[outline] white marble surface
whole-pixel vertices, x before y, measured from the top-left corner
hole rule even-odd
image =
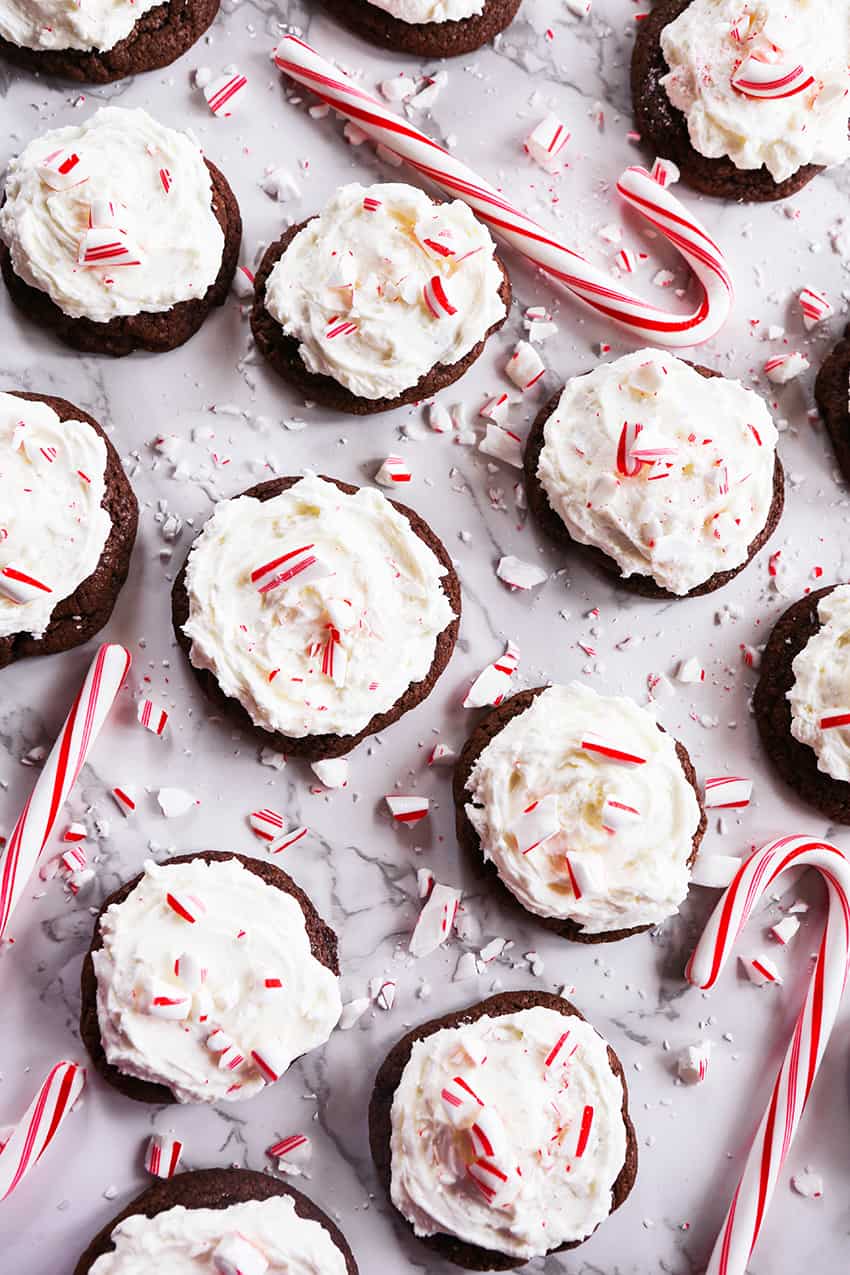
[[[682,969],[711,901],[694,889],[678,917],[654,935],[603,948],[563,944],[505,910],[496,894],[477,893],[456,853],[448,772],[424,766],[434,735],[459,744],[475,719],[458,705],[465,683],[513,637],[523,649],[519,686],[585,675],[596,688],[646,697],[647,675],[673,672],[680,658],[697,654],[708,668],[705,685],[680,687],[661,704],[661,720],[687,743],[702,776],[730,770],[755,776],[755,803],[720,836],[712,819],[708,847],[737,849],[782,832],[828,833],[823,820],[783,791],[763,764],[748,706],[753,677],[740,660],[740,643],[760,643],[783,606],[809,586],[816,565],[826,581],[847,578],[847,500],[822,431],[809,420],[811,376],[790,385],[775,400],[789,482],[787,515],[772,547],[781,549],[783,598],[768,578],[766,553],[721,594],[669,606],[632,598],[546,547],[513,502],[517,474],[437,435],[401,436],[423,419],[417,408],[360,421],[306,407],[254,359],[239,303],[233,298],[189,345],[169,355],[112,361],[76,357],[17,316],[0,297],[1,384],[64,395],[92,412],[107,426],[127,463],[143,509],[131,577],[106,633],[132,650],[131,695],[147,685],[172,711],[167,737],[159,741],[135,726],[128,692],[79,782],[69,813],[97,826],[98,877],[91,895],[73,902],[58,881],[35,885],[13,919],[14,944],[0,961],[0,1125],[17,1117],[53,1058],[82,1055],[77,1034],[79,968],[98,901],[153,853],[211,847],[263,854],[245,822],[250,809],[269,803],[313,830],[285,864],[339,931],[346,1000],[379,973],[399,980],[393,1011],[374,1011],[250,1104],[216,1110],[134,1105],[92,1077],[84,1102],[49,1155],[2,1209],[2,1270],[21,1275],[68,1275],[91,1235],[146,1184],[139,1153],[150,1130],[174,1130],[186,1140],[186,1166],[266,1165],[263,1150],[278,1135],[305,1128],[318,1145],[309,1191],[340,1220],[366,1272],[444,1269],[395,1222],[374,1183],[364,1119],[372,1076],[386,1049],[409,1024],[474,1001],[495,987],[574,987],[574,999],[618,1049],[627,1070],[642,1161],[637,1187],[627,1204],[579,1251],[544,1264],[552,1271],[685,1275],[702,1270],[799,1005],[821,917],[818,885],[803,885],[814,904],[790,953],[779,953],[784,988],[766,992],[742,983],[731,968],[707,998],[683,983]],[[313,465],[351,481],[368,481],[383,456],[399,445],[415,471],[410,498],[455,553],[464,589],[464,619],[456,658],[428,702],[352,758],[349,788],[316,794],[310,773],[295,763],[278,773],[258,765],[256,744],[211,718],[171,638],[168,591],[174,570],[215,497],[237,492],[261,477]],[[243,208],[247,262],[287,222],[316,211],[338,183],[381,173],[367,147],[351,149],[333,120],[316,123],[290,101],[267,58],[286,21],[373,84],[395,71],[423,68],[356,43],[309,3],[246,2],[220,15],[209,37],[171,70],[85,94],[0,68],[0,163],[39,130],[72,121],[105,100],[149,108],[166,122],[191,126],[228,176]],[[594,0],[592,18],[580,23],[559,0],[528,0],[500,46],[448,66],[449,81],[425,126],[600,260],[599,227],[620,220],[612,183],[636,152],[628,140],[628,66],[636,7],[621,0]],[[788,347],[805,349],[816,365],[841,327],[847,281],[842,222],[850,180],[836,171],[820,178],[788,205],[739,209],[688,196],[727,250],[739,293],[734,320],[701,359],[761,387],[760,364],[784,342],[765,339],[768,324],[787,325]],[[836,1275],[850,1263],[848,1064],[850,1012],[837,1029],[751,1268],[758,1275],[808,1269]],[[8,833],[34,776],[20,758],[54,737],[91,649],[22,664],[0,675],[0,831]],[[484,392],[506,387],[501,371],[528,303],[554,306],[560,331],[544,348],[549,375],[514,415],[521,429],[562,378],[590,367],[599,339],[627,350],[619,335],[534,278],[511,257],[517,302],[506,329],[446,401],[478,405]],[[478,981],[451,982],[461,943],[412,964],[404,953],[417,908],[413,870],[429,864],[441,880],[471,888],[465,902],[485,937],[512,938],[513,952]],[[125,823],[105,793],[119,783],[186,786],[201,800],[195,814],[168,823],[147,794],[138,818]],[[250,100],[238,118],[214,120],[191,81],[193,69],[235,63],[250,77]],[[526,160],[521,139],[551,105],[572,129],[568,170],[554,181]],[[432,818],[413,832],[390,827],[380,801],[399,782],[432,798]],[[534,594],[510,594],[494,575],[495,561],[508,552],[543,563],[552,574]],[[812,339],[803,333],[793,296],[803,284],[827,289],[840,314]],[[708,1080],[692,1090],[674,1082],[675,1051],[704,1037],[715,1042]],[[282,206],[261,191],[264,169],[281,164],[295,175],[302,195]],[[185,439],[186,477],[175,478],[149,445],[163,431]],[[790,1175],[809,1163],[825,1175],[826,1195],[816,1202],[791,1193]],[[158,511],[168,508],[188,523],[172,554],[162,538]],[[628,224],[625,238],[659,262],[656,245]],[[775,905],[753,920],[749,942],[760,947]],[[536,979],[522,956],[534,948],[546,964]],[[641,286],[651,293],[654,263],[641,272]],[[308,424],[301,433],[284,429],[295,417]]]

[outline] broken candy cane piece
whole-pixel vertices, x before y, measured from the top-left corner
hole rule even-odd
[[[451,933],[461,896],[461,891],[436,882],[419,915],[409,945],[409,950],[416,958],[428,955],[443,943]]]
[[[253,812],[249,816],[249,824],[257,836],[267,841],[272,841],[279,836],[284,829],[284,818],[280,813],[270,808],[264,808]]]
[[[708,888],[726,888],[734,879],[741,866],[741,859],[723,854],[712,854],[701,852],[698,856],[691,871],[691,884]]]
[[[188,1017],[191,1009],[191,996],[172,984],[153,977],[146,985],[144,1001],[146,1012],[153,1017],[174,1021],[182,1021]]]
[[[800,923],[796,916],[787,916],[769,928],[769,933],[772,938],[784,946],[788,944],[796,935],[800,927]]]
[[[807,72],[801,64],[787,64],[764,61],[754,54],[745,57],[735,71],[731,79],[732,87],[747,97],[759,99],[778,99],[791,97],[807,90],[815,84],[814,77]]]
[[[824,294],[810,288],[802,288],[798,294],[798,302],[803,318],[804,326],[807,331],[813,330],[818,324],[831,317],[835,312],[834,307]]]
[[[729,809],[744,808],[749,805],[752,795],[753,781],[738,776],[711,777],[705,780],[704,804],[706,808]]]
[[[602,816],[604,825],[609,832],[615,832],[621,828],[640,822],[642,818],[641,811],[637,808],[615,797],[609,796],[603,801]]]
[[[497,1111],[492,1106],[485,1106],[476,1113],[474,1120],[469,1129],[469,1133],[475,1155],[501,1160],[505,1159],[508,1146],[508,1140],[504,1125]]]
[[[596,897],[604,895],[607,880],[607,876],[603,862],[599,856],[585,853],[573,852],[565,856],[567,874],[576,900],[589,896]]]
[[[264,1079],[270,1083],[276,1082],[285,1072],[291,1061],[287,1051],[277,1042],[271,1041],[261,1043],[250,1051],[250,1055]]]
[[[510,401],[508,393],[503,393],[488,398],[479,410],[479,416],[499,426],[503,426],[508,418],[510,406]]]
[[[523,465],[523,452],[522,441],[518,435],[501,425],[491,422],[487,425],[484,437],[479,444],[479,451],[514,467],[521,469]]]
[[[702,1041],[695,1045],[688,1046],[680,1053],[677,1063],[677,1073],[680,1080],[689,1085],[699,1084],[705,1079],[710,1055],[711,1045],[709,1041]]]
[[[151,1136],[147,1144],[144,1157],[144,1168],[150,1175],[163,1179],[169,1179],[173,1177],[178,1167],[183,1149],[183,1143],[175,1138],[156,1134]]]
[[[403,458],[397,455],[390,455],[384,460],[374,476],[374,481],[378,484],[385,487],[391,487],[397,484],[404,484],[410,482],[412,477],[411,471]]]
[[[16,605],[23,605],[34,599],[53,592],[49,586],[31,575],[11,565],[0,570],[0,595]]]
[[[163,815],[167,818],[174,818],[183,816],[194,806],[199,804],[196,798],[190,793],[183,789],[172,787],[166,787],[158,790],[157,795],[157,801]]]
[[[739,957],[740,963],[750,981],[759,986],[763,986],[771,984],[781,985],[782,979],[776,966],[764,953],[757,953],[756,955]]]
[[[301,1175],[312,1162],[312,1144],[310,1139],[306,1134],[296,1133],[287,1136],[267,1149],[267,1155],[278,1160],[278,1169],[283,1172],[295,1176]]]
[[[87,833],[85,825],[76,821],[69,824],[64,833],[62,840],[67,843],[77,843],[85,840]]]
[[[773,384],[784,385],[797,378],[810,367],[810,360],[800,352],[789,352],[791,353],[773,356],[765,362],[763,369],[764,373]]]
[[[447,766],[453,764],[457,755],[455,750],[448,745],[441,743],[436,743],[432,749],[428,759],[428,766]]]
[[[496,568],[496,576],[512,589],[526,590],[537,586],[548,580],[548,572],[536,565],[520,559],[512,555],[501,558]]]
[[[502,657],[482,670],[471,686],[463,702],[463,708],[474,708],[488,706],[496,706],[501,703],[508,692],[511,680],[519,664],[520,654],[518,646],[509,639]]]
[[[678,166],[672,161],[658,157],[655,161],[651,170],[651,176],[661,187],[666,187],[677,183],[680,179],[681,174]]]
[[[441,1095],[444,1112],[450,1124],[458,1128],[468,1127],[484,1107],[484,1103],[475,1092],[470,1083],[460,1076],[455,1076],[442,1088]]]
[[[168,720],[168,713],[157,705],[151,700],[147,698],[140,702],[137,713],[138,722],[145,728],[158,736],[162,736]]]
[[[530,157],[548,173],[554,174],[562,170],[561,152],[570,138],[570,134],[562,123],[553,113],[548,113],[535,127],[525,140],[525,148]]]
[[[212,1262],[216,1275],[265,1275],[270,1263],[261,1250],[241,1233],[231,1232],[221,1239],[212,1253]]]
[[[646,764],[646,759],[620,746],[619,742],[603,739],[593,733],[589,733],[581,742],[581,748],[587,752],[626,765],[636,766]]]
[[[269,845],[269,851],[273,854],[278,854],[290,848],[308,835],[309,829],[305,826],[298,826],[290,830],[273,839]]]
[[[332,758],[311,763],[311,768],[316,776],[327,789],[337,789],[345,787],[348,782],[348,761],[344,758]]]
[[[506,375],[523,393],[533,387],[541,378],[545,374],[546,368],[538,353],[529,342],[519,341],[505,368]]]
[[[699,661],[696,657],[691,657],[680,662],[676,675],[676,680],[684,684],[695,684],[705,681],[705,672]]]
[[[288,584],[295,581],[298,587],[308,584],[312,584],[333,574],[331,570],[315,553],[313,543],[289,551],[257,567],[251,572],[250,579],[260,594],[264,595],[284,584]]]
[[[397,985],[394,980],[377,977],[370,980],[369,987],[370,995],[381,1010],[386,1011],[391,1010],[395,1002]]]
[[[181,892],[167,892],[165,898],[166,904],[178,917],[189,923],[194,923],[205,914],[206,908],[200,899],[193,895]]]
[[[234,110],[241,104],[237,99],[247,86],[247,77],[238,73],[226,74],[214,78],[204,85],[202,90],[208,106],[211,112],[218,117],[227,118],[231,116]]]
[[[823,1197],[824,1187],[823,1176],[807,1167],[800,1172],[792,1176],[791,1181],[792,1189],[798,1194],[806,1198],[817,1199]]]
[[[521,854],[526,855],[560,832],[561,828],[558,810],[558,798],[556,794],[547,794],[526,807],[513,823],[510,829],[517,841],[517,847]]]
[[[37,165],[36,170],[41,181],[51,189],[56,191],[67,190],[88,180],[90,175],[84,156],[72,150],[57,150],[48,155]]]
[[[126,787],[116,787],[111,790],[112,797],[124,817],[128,818],[136,811],[137,805],[137,798],[134,789]]]
[[[393,795],[385,795],[385,801],[394,820],[400,823],[410,825],[418,823],[428,815],[429,809],[429,799],[413,795]]]

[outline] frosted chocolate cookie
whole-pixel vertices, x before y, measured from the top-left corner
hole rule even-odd
[[[436,203],[415,187],[396,183],[365,187],[355,184],[341,187],[321,214],[290,230],[269,247],[257,272],[252,327],[256,344],[273,368],[311,400],[355,415],[382,411],[429,397],[462,376],[481,354],[488,337],[505,322],[511,298],[510,284],[491,237],[464,202]]]
[[[127,575],[137,529],[138,505],[115,448],[94,418],[63,399],[16,391],[0,393],[0,669],[25,656],[58,653],[87,641],[107,623]]]
[[[497,877],[517,902],[564,938],[585,942],[612,941],[642,932],[675,915],[688,892],[690,872],[707,824],[688,751],[661,728],[652,713],[628,699],[601,695],[579,682],[520,692],[486,714],[467,742],[455,767],[454,792],[458,841],[478,865]]]
[[[38,73],[61,76],[82,83],[108,83],[121,78],[168,65],[194,45],[216,18],[220,0],[86,0],[85,4],[67,0],[0,0],[0,54],[10,61]]]
[[[775,530],[784,506],[784,474],[776,452],[777,432],[764,400],[741,384],[657,350],[647,349],[630,354],[573,379],[543,407],[533,426],[524,456],[528,504],[542,528],[558,543],[580,545],[595,564],[617,577],[629,590],[651,597],[697,596],[721,588],[747,565]]]
[[[370,1107],[370,1139],[373,1158],[393,1204],[418,1238],[444,1258],[471,1270],[505,1270],[582,1243],[626,1199],[636,1179],[638,1154],[622,1065],[610,1046],[567,1000],[535,990],[495,995],[469,1009],[428,1022],[404,1037],[389,1054],[378,1073]]]
[[[520,0],[324,0],[325,6],[344,24],[366,39],[384,48],[425,58],[438,58],[470,53],[485,44],[510,25],[519,8]]]
[[[213,307],[223,304],[235,271],[241,236],[241,219],[235,198],[222,174],[202,156],[196,141],[186,134],[159,124],[144,111],[105,106],[83,123],[45,133],[8,164],[0,220],[0,267],[12,300],[29,318],[80,351],[120,356],[137,349],[159,352],[176,348],[196,333]]]
[[[736,0],[661,0],[639,25],[632,63],[632,92],[636,123],[643,141],[660,155],[676,162],[686,183],[709,195],[744,201],[764,201],[785,198],[802,188],[825,166],[842,163],[850,156],[848,133],[848,92],[850,88],[850,6],[847,0],[819,3],[815,0],[757,0],[744,6]]]
[[[269,862],[226,853],[207,852],[146,864],[143,872],[107,899],[96,921],[92,944],[82,969],[81,1036],[101,1076],[127,1096],[145,1102],[211,1103],[247,1100],[281,1077],[297,1057],[326,1043],[341,1012],[336,936],[290,877]]]
[[[263,1173],[240,1169],[210,1169],[184,1173],[149,1187],[104,1228],[81,1257],[73,1275],[126,1275],[127,1271],[150,1270],[165,1275],[215,1275],[235,1271],[255,1275],[358,1275],[357,1263],[345,1238],[334,1222],[303,1193]]]
[[[790,607],[778,620],[762,657],[759,680],[753,701],[755,716],[765,750],[782,778],[807,802],[837,822],[850,824],[850,585],[842,584],[815,591]]]
[[[824,361],[817,375],[814,392],[818,408],[830,436],[839,467],[846,480],[850,482],[850,326]]]
[[[309,761],[342,756],[368,735],[380,731],[425,699],[448,664],[455,645],[461,608],[460,586],[447,551],[430,527],[412,510],[372,490],[311,474],[268,481],[236,498],[219,503],[190,552],[172,593],[175,633],[207,695],[239,725],[254,730],[262,742]]]

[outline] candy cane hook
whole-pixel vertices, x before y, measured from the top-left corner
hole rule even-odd
[[[734,942],[761,896],[772,887],[781,874],[796,868],[814,867],[825,881],[828,893],[827,921],[806,999],[765,1112],[748,1155],[744,1170],[705,1275],[744,1275],[834,1025],[850,967],[850,863],[842,851],[828,843],[800,836],[788,836],[764,845],[742,867],[718,903],[685,971],[689,981],[705,989],[713,986],[731,954]]]
[[[595,310],[623,326],[641,340],[678,348],[702,343],[714,337],[730,315],[734,294],[728,268],[720,248],[678,199],[641,167],[628,167],[616,185],[623,199],[675,246],[701,283],[701,299],[690,315],[676,316],[620,287],[610,275],[556,239],[454,156],[355,84],[313,48],[294,36],[285,36],[275,52],[275,61],[280,70],[313,92],[336,111],[357,123],[362,131],[446,191],[462,199],[509,244]]]

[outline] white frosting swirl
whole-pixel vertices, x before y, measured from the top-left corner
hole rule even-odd
[[[154,1272],[170,1275],[217,1275],[212,1253],[223,1238],[238,1233],[260,1250],[268,1263],[264,1275],[346,1275],[345,1256],[319,1221],[297,1216],[292,1197],[275,1196],[262,1201],[247,1201],[220,1208],[170,1208],[150,1218],[136,1213],[115,1225],[110,1237],[114,1250],[95,1259],[89,1275],[150,1275]]]
[[[848,92],[850,88],[850,8],[849,0],[748,0],[692,0],[681,14],[661,31],[661,46],[670,71],[661,81],[672,104],[686,116],[691,145],[707,158],[729,157],[737,168],[749,170],[765,166],[776,182],[783,182],[805,164],[829,165],[842,162],[850,156],[848,137]],[[806,90],[792,95],[767,98],[749,96],[733,87],[732,80],[745,60],[754,54],[767,56],[770,64],[786,70],[800,66],[815,82]]]
[[[104,52],[111,50],[117,43],[128,36],[142,15],[163,0],[53,0],[0,0],[0,36],[17,46],[40,51],[69,49]]]
[[[646,348],[567,381],[556,408],[547,421],[537,474],[550,503],[576,542],[597,547],[617,563],[623,576],[648,575],[670,592],[681,597],[721,572],[739,567],[748,560],[750,544],[764,528],[773,503],[776,430],[764,400],[737,381],[719,377],[706,378],[669,353]],[[659,460],[631,463],[630,439],[638,449],[661,452]]]
[[[791,731],[793,738],[815,750],[818,769],[835,780],[850,781],[850,585],[841,585],[819,600],[817,609],[820,626],[793,660],[794,685],[786,694],[791,708]],[[834,724],[835,718],[849,718],[845,724]]]
[[[340,188],[322,213],[296,235],[270,273],[266,287],[265,307],[288,335],[298,338],[301,358],[309,372],[330,376],[362,399],[392,398],[413,386],[437,364],[451,365],[464,357],[506,313],[499,291],[503,278],[490,234],[461,200],[435,205],[423,192],[404,184],[379,184],[366,188],[354,183]],[[431,312],[424,290],[436,276],[454,314],[434,302],[439,318]]]
[[[450,20],[461,20],[483,13],[486,0],[368,0],[375,6],[403,21],[414,24],[420,24],[430,22],[444,22]]]
[[[0,393],[0,571],[9,566],[46,585],[52,592],[36,592],[30,600],[21,602],[8,599],[0,586],[0,638],[24,632],[37,639],[44,634],[56,605],[75,591],[96,569],[113,525],[102,504],[105,494],[106,444],[85,421],[63,421],[47,403],[23,400],[9,393]]]
[[[186,863],[145,864],[143,878],[124,901],[110,906],[98,925],[103,944],[93,955],[97,984],[97,1010],[100,1033],[108,1062],[125,1074],[170,1087],[179,1102],[241,1101],[254,1095],[264,1087],[263,1073],[252,1058],[253,1049],[273,1059],[280,1075],[294,1059],[327,1042],[342,1009],[337,976],[313,956],[301,906],[294,897],[267,883],[235,859],[208,862],[198,858]],[[216,1043],[206,1044],[215,1028],[224,1033],[245,1062],[229,1070]],[[156,1012],[155,999],[188,998],[186,1013],[172,1018]],[[195,922],[187,921],[168,901],[168,896],[202,906]],[[268,991],[263,982],[269,977],[280,980],[282,988]],[[174,964],[187,956],[185,971]]]
[[[31,286],[46,293],[67,316],[100,322],[142,312],[162,312],[183,301],[203,297],[220,270],[225,238],[212,209],[212,181],[197,142],[185,133],[160,125],[143,110],[103,107],[82,124],[54,130],[31,142],[8,166],[5,184],[6,202],[0,210],[0,236],[9,249],[15,274]],[[82,266],[79,258],[94,207],[102,211],[112,202],[116,232],[123,232],[138,264]],[[79,156],[82,181],[64,189],[55,189],[44,180],[43,163],[56,152],[73,152]]]
[[[588,1023],[540,1005],[514,1013],[482,1017],[467,1025],[443,1029],[415,1042],[392,1104],[392,1201],[421,1237],[443,1232],[489,1250],[525,1259],[545,1254],[565,1242],[584,1240],[612,1211],[612,1188],[625,1162],[627,1140],[622,1114],[623,1086],[611,1069],[606,1042]],[[480,1119],[495,1142],[493,1160],[509,1179],[503,1184],[493,1177],[500,1194],[490,1203],[469,1172],[479,1156],[471,1126]],[[482,1106],[473,1100],[454,1112],[441,1095],[458,1077],[471,1088]],[[566,1031],[568,1039],[555,1049]]]
[[[546,688],[525,711],[513,717],[483,749],[466,784],[471,801],[464,807],[478,834],[485,859],[493,862],[502,881],[527,910],[540,916],[575,921],[587,935],[655,924],[676,913],[688,890],[689,862],[701,816],[698,799],[682,768],[672,736],[660,730],[653,715],[626,698],[604,697],[579,682]],[[523,837],[521,817],[531,804],[547,800],[553,811],[550,836],[529,850],[536,837]],[[645,760],[644,765],[628,765],[582,747],[582,742],[595,736]],[[605,802],[612,801],[629,808],[621,819]],[[577,897],[575,873],[579,863],[585,868]]]
[[[312,473],[284,492],[266,502],[244,496],[219,503],[189,555],[186,578],[191,610],[183,630],[191,640],[191,662],[212,671],[226,694],[239,700],[257,726],[296,738],[322,733],[355,734],[366,727],[374,715],[389,710],[411,685],[425,678],[433,661],[438,637],[455,617],[441,584],[448,571],[406,520],[380,492],[365,487],[350,495]],[[304,546],[319,559],[319,568],[263,594],[250,576],[260,567]]]

